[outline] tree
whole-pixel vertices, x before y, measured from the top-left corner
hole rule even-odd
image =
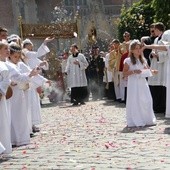
[[[152,5],[152,7],[155,11],[154,21],[156,22],[160,22],[164,23],[164,24],[166,27],[166,29],[170,29],[170,3],[169,3],[170,1],[168,0],[161,1],[159,0],[152,0],[151,7]]]
[[[154,22],[154,18],[155,12],[150,0],[142,0],[138,2],[133,4],[133,6],[127,10],[124,6],[122,9],[121,15],[120,17],[120,21],[118,27],[118,36],[121,41],[122,41],[123,37],[123,33],[126,31],[130,32],[131,36],[131,39],[139,39],[143,36],[145,35],[149,35],[149,26]]]

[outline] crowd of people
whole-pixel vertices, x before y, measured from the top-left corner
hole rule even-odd
[[[131,128],[136,127],[151,126],[156,124],[156,120],[155,113],[165,113],[166,118],[170,118],[170,105],[168,104],[170,99],[170,85],[169,74],[170,64],[169,60],[170,52],[170,30],[165,31],[164,23],[159,22],[150,25],[150,36],[138,37],[139,38],[131,41],[130,33],[126,31],[123,35],[124,41],[122,42],[118,39],[113,39],[110,43],[107,52],[100,51],[100,47],[93,45],[91,51],[88,55],[81,53],[76,44],[72,44],[69,52],[64,54],[61,64],[62,70],[61,69],[65,88],[65,93],[67,93],[67,89],[71,89],[70,100],[73,106],[80,106],[85,104],[89,101],[91,96],[93,101],[104,99],[120,102],[126,104],[126,113],[127,127]],[[29,144],[31,136],[40,129],[36,126],[41,123],[40,100],[37,89],[46,83],[50,84],[50,81],[41,75],[41,69],[48,70],[50,64],[45,60],[40,60],[40,57],[50,52],[47,43],[51,42],[54,38],[46,38],[37,51],[33,51],[33,44],[28,38],[22,41],[18,35],[14,34],[8,36],[8,29],[0,27],[0,117],[0,153],[7,154],[12,153],[12,147],[16,147]]]
[[[42,44],[37,51],[33,51],[33,43],[29,39],[25,39],[22,43],[19,36],[15,34],[8,36],[8,29],[0,27],[0,118],[0,153],[6,154],[10,154],[12,151],[12,147],[17,147],[22,145],[26,145],[30,143],[30,139],[34,134],[35,132],[39,132],[37,125],[41,123],[40,102],[39,96],[37,92],[37,88],[44,85],[46,83],[50,84],[50,81],[41,75],[41,68],[48,69],[48,63],[39,59],[39,57],[44,55],[49,52],[49,48],[47,47],[47,43],[53,40],[53,38],[46,38]]]
[[[170,30],[165,30],[164,23],[158,22],[150,25],[150,35],[148,36],[138,37],[138,40],[132,40],[130,33],[126,31],[123,35],[124,41],[122,42],[118,39],[111,40],[107,52],[100,51],[99,46],[92,46],[91,53],[88,55],[80,53],[77,46],[74,43],[71,47],[71,54],[68,58],[66,66],[67,69],[64,72],[70,80],[68,80],[68,85],[71,89],[71,102],[75,105],[85,104],[85,102],[89,100],[91,94],[92,100],[109,99],[126,104],[127,126],[130,127],[137,127],[151,125],[156,125],[156,120],[155,113],[164,113],[166,118],[170,118],[169,93],[169,59],[168,54],[169,46],[164,44],[170,42]],[[153,45],[150,44],[157,44]]]

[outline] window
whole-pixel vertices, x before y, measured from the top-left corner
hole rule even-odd
[[[65,0],[65,5],[68,6],[73,6],[74,3],[72,2],[75,0]]]
[[[79,5],[82,6],[80,5],[86,6],[87,4],[87,0],[77,0],[77,5]]]
[[[77,0],[77,5],[82,5],[82,0]]]
[[[67,7],[69,3],[67,2],[70,0],[65,0],[65,4]]]
[[[103,4],[106,5],[122,5],[123,1],[124,0],[103,0]]]
[[[83,0],[83,5],[87,6],[85,5],[87,5],[87,0]]]

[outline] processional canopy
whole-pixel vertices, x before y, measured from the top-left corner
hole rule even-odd
[[[75,37],[75,33],[78,33],[77,22],[68,23],[46,24],[26,24],[22,22],[22,18],[19,18],[20,29],[21,37],[23,38],[27,37],[28,38],[44,38],[48,37],[63,38],[73,38]]]

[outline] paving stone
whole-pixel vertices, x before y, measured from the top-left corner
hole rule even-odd
[[[40,126],[41,130],[35,137],[31,138],[31,142],[30,145],[14,148],[12,154],[5,160],[0,160],[0,169],[19,170],[53,170],[51,169],[60,170],[170,170],[170,120],[164,118],[164,115],[156,115],[158,120],[156,126],[142,128],[134,131],[130,131],[126,128],[125,111],[125,105],[116,102],[100,101],[93,102],[91,101],[85,105],[71,108],[69,103],[64,103],[52,105],[52,104],[45,103],[42,108],[42,118],[43,122]]]

